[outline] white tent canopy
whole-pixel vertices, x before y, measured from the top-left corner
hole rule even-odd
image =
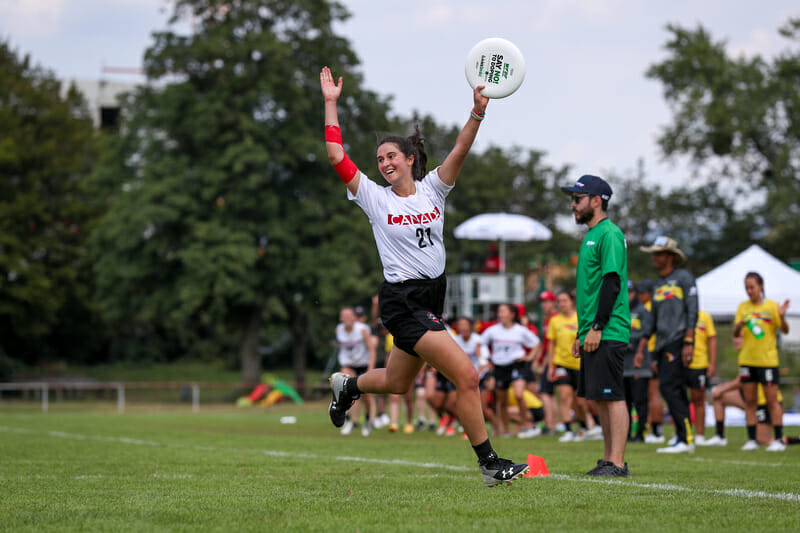
[[[763,278],[766,297],[781,304],[787,299],[791,300],[787,315],[800,316],[800,273],[774,257],[757,245],[753,245],[716,268],[697,278],[700,308],[716,318],[733,318],[739,304],[748,298],[744,288],[744,277],[750,271],[758,272]]]
[[[501,272],[504,272],[505,258],[505,241],[530,241],[537,240],[546,241],[552,238],[551,230],[538,221],[524,215],[504,213],[485,213],[471,217],[457,226],[454,230],[454,236],[459,239],[480,240],[497,240],[500,244]]]

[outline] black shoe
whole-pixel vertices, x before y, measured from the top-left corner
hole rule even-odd
[[[624,463],[624,467],[621,468],[614,464],[609,462],[605,462],[608,463],[594,474],[595,477],[625,477],[623,478],[631,477],[626,463]]]
[[[496,454],[492,453],[490,457],[484,460],[479,461],[479,466],[486,486],[493,487],[504,483],[509,485],[516,479],[527,473],[530,467],[526,464],[516,464],[509,460],[500,458]]]
[[[597,461],[597,466],[586,473],[586,475],[597,476],[600,471],[608,467],[609,465],[613,467],[614,463],[601,459]]]
[[[636,435],[629,440],[629,442],[633,443],[638,444],[644,443],[644,437],[640,435]]]
[[[345,421],[347,411],[358,397],[352,397],[346,391],[345,384],[349,377],[345,374],[338,372],[332,375],[329,380],[331,386],[332,398],[329,407],[329,414],[332,422],[335,427],[342,427]]]

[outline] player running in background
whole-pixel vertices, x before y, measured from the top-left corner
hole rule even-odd
[[[442,372],[456,385],[458,417],[478,458],[478,465],[487,487],[510,482],[528,471],[528,466],[499,458],[490,442],[481,410],[478,373],[468,358],[446,330],[441,317],[446,289],[444,235],[445,204],[476,136],[489,100],[480,93],[484,86],[477,86],[473,92],[473,108],[452,149],[439,167],[426,174],[427,157],[419,130],[411,137],[390,136],[378,143],[376,158],[379,172],[389,186],[378,185],[361,172],[345,153],[339,122],[337,104],[343,89],[342,77],[335,81],[327,66],[320,72],[320,83],[324,101],[326,150],[335,170],[346,186],[348,195],[366,214],[371,224],[386,280],[379,289],[379,306],[382,323],[394,335],[394,345],[385,369],[375,369],[354,379],[338,372],[331,377],[332,399],[328,413],[337,428],[344,424],[347,411],[362,393],[407,393],[425,361]]]
[[[531,330],[518,323],[517,307],[509,304],[499,304],[497,311],[498,323],[489,327],[481,334],[485,346],[490,349],[490,357],[495,383],[496,419],[502,435],[510,434],[508,406],[508,389],[512,389],[518,405],[525,405],[524,394],[526,383],[524,377],[525,367],[531,365],[539,339]],[[523,423],[517,426],[517,437],[522,438],[533,438],[537,433],[533,426],[533,421],[526,410],[522,409],[520,413],[523,418]]]
[[[375,366],[375,343],[369,326],[358,320],[353,308],[345,307],[340,312],[340,323],[336,326],[335,333],[339,350],[338,359],[340,366],[340,372],[351,377],[356,377],[362,375]],[[353,419],[347,418],[342,426],[341,433],[348,436],[358,425],[359,411],[360,402],[356,402],[352,410]],[[365,397],[371,417],[375,417],[375,407],[370,395]],[[370,431],[370,418],[366,418],[364,425],[364,436],[368,436]]]

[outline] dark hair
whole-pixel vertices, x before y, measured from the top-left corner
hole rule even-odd
[[[567,290],[562,290],[557,293],[557,296],[560,296],[562,294],[566,294],[574,304],[575,302],[575,296],[571,291]]]
[[[402,153],[407,157],[414,156],[414,160],[412,168],[412,175],[415,180],[420,180],[426,175],[427,155],[425,151],[424,140],[419,129],[418,125],[414,125],[414,134],[408,137],[393,135],[388,136],[379,141],[378,146],[379,147],[387,143],[394,143]]]
[[[762,287],[762,289],[764,285],[764,281],[762,277],[759,273],[752,271],[750,271],[745,275],[745,279],[750,278],[754,278]]]
[[[519,310],[517,306],[513,304],[507,303],[502,303],[498,305],[498,310],[500,306],[506,306],[511,312],[513,316],[512,321],[516,323],[520,322]]]
[[[601,207],[604,212],[607,212],[608,208],[609,200],[607,199],[603,199],[601,196]],[[598,195],[590,195],[590,198],[596,196]]]
[[[764,281],[762,276],[758,273],[754,271],[749,271],[745,276],[745,281],[749,278],[753,278],[754,279],[758,282],[761,287],[761,290],[762,298],[765,294],[764,285]]]
[[[474,321],[470,318],[466,316],[463,315],[456,318],[455,322],[457,322],[461,320],[465,320],[472,326],[474,325]]]

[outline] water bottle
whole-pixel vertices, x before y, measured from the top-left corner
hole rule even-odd
[[[639,424],[639,417],[637,411],[635,407],[633,407],[631,411],[631,429],[634,435],[638,434]]]
[[[763,338],[765,333],[763,329],[758,323],[754,317],[747,318],[747,326],[748,328],[756,339],[760,339]]]

